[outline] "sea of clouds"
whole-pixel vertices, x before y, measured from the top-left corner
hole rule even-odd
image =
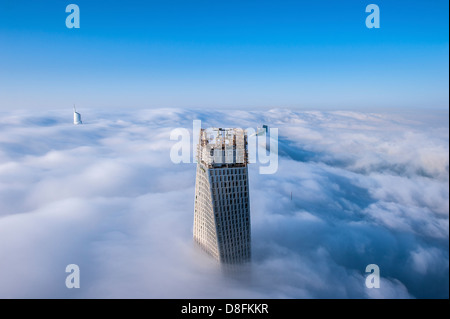
[[[130,110],[107,112],[85,109],[80,111],[84,125],[72,125],[72,112],[54,111],[2,112],[0,119],[0,298],[449,298],[449,116],[415,111],[407,114],[322,111],[309,112],[278,109],[267,111],[210,111],[175,109]],[[251,164],[249,170],[253,260],[243,277],[226,272],[194,245],[192,238],[195,174],[196,164],[172,163],[169,152],[176,141],[170,141],[170,132],[178,126],[192,130],[192,120],[201,119],[204,127],[255,127],[266,124],[279,130],[279,170],[273,175],[259,175],[259,163]],[[76,264],[80,267],[81,289],[68,289],[65,284],[67,264]],[[381,275],[381,288],[368,289],[365,285],[367,264],[378,264]]]

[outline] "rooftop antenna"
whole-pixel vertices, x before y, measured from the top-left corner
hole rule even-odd
[[[74,125],[82,124],[81,115],[81,114],[76,111],[76,109],[75,104],[73,105],[74,111]]]

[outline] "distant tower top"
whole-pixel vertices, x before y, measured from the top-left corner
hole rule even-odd
[[[81,115],[80,113],[76,112],[76,109],[74,104],[74,125],[82,124]]]

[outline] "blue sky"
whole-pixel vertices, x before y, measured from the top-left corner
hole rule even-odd
[[[139,107],[190,107],[241,108],[274,107],[338,109],[413,108],[448,109],[449,100],[448,1],[288,1],[83,1],[24,1],[0,0],[0,110],[69,107],[74,103],[82,107],[118,108]],[[375,2],[381,10],[381,29],[368,29],[365,25],[365,6]],[[80,5],[81,29],[67,29],[65,6],[71,3]]]

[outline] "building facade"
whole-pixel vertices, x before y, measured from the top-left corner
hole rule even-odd
[[[225,129],[217,128],[206,130],[201,128],[197,154],[197,168],[195,192],[194,225],[193,230],[194,240],[208,253],[221,263],[234,264],[243,263],[249,261],[251,257],[251,234],[248,171],[248,160],[247,137],[246,132],[241,129]]]

